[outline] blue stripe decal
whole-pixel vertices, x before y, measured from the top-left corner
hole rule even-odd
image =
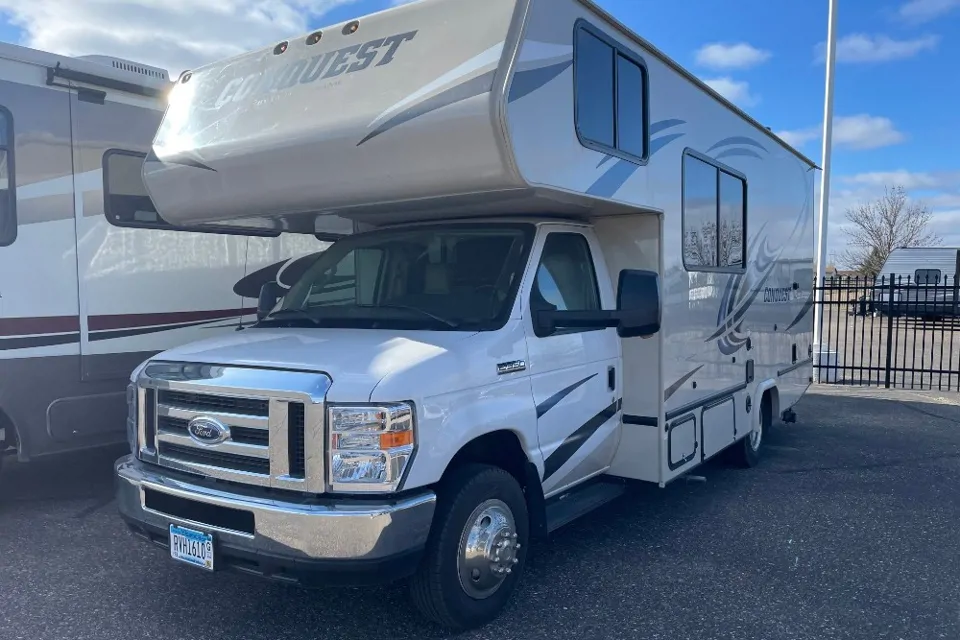
[[[436,110],[489,92],[492,88],[495,71],[490,71],[446,90],[397,114],[386,121],[362,139],[357,145],[358,147],[373,138],[393,128]]]
[[[736,144],[742,144],[757,147],[765,151],[767,150],[763,145],[749,137],[743,136],[733,136],[721,140],[716,143],[707,150],[708,152],[720,147]]]
[[[652,136],[659,132],[679,125],[686,124],[686,121],[677,119],[668,119],[660,121],[651,124],[649,128],[649,134]]]
[[[671,142],[679,138],[683,137],[684,133],[678,133],[674,134],[670,134],[651,140],[650,145],[650,156],[652,156]]]
[[[598,163],[597,168],[601,167],[610,161],[614,159],[614,156],[608,155],[607,155]]]
[[[517,72],[514,76],[511,86],[509,98],[509,102],[513,102],[528,95],[547,84],[562,73],[572,65],[572,59],[548,66]]]
[[[604,197],[612,197],[640,167],[629,160],[619,160],[588,188],[586,193],[590,195]]]

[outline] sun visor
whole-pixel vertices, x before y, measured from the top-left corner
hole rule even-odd
[[[517,188],[516,179],[506,168],[501,147],[502,133],[495,125],[491,96],[517,0],[487,0],[475,3],[423,0],[299,37],[185,73],[176,84],[150,154],[143,164],[143,180],[160,217],[176,226],[218,225],[320,233],[353,226],[357,216],[341,215],[351,209],[376,210],[375,204],[448,197],[452,195]]]

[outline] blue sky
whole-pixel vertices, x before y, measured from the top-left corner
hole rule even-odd
[[[952,61],[960,61],[960,0],[838,0],[838,59],[836,77],[830,254],[843,250],[843,212],[847,207],[877,195],[887,185],[901,184],[936,211],[935,229],[948,243],[960,246],[960,164],[952,150],[960,145],[960,87]],[[818,56],[818,45],[826,40],[827,0],[598,0],[601,5],[656,46],[702,78],[819,163],[825,68]],[[166,66],[175,76],[182,67],[272,42],[276,38],[383,9],[397,0],[273,0],[266,4],[250,0],[0,0],[0,39],[69,54],[108,53]]]

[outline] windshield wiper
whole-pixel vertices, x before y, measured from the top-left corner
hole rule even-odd
[[[417,307],[395,304],[379,304],[375,305],[359,305],[357,306],[368,308],[379,308],[404,310],[417,312],[441,323],[451,328],[455,329],[461,326],[457,322],[438,316],[423,309]]]
[[[286,316],[294,316],[308,320],[310,322],[316,326],[320,326],[320,320],[312,316],[305,310],[298,308],[288,308],[286,309],[280,309],[267,315],[263,320],[278,320]]]

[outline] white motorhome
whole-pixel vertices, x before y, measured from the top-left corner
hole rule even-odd
[[[283,296],[265,284],[256,325],[246,331],[171,349],[144,362],[132,375],[128,424],[133,452],[116,465],[119,512],[133,530],[181,561],[209,570],[232,569],[284,581],[358,584],[409,578],[414,601],[427,617],[456,629],[483,624],[501,611],[523,572],[530,542],[620,494],[631,479],[665,485],[725,450],[746,467],[758,463],[765,430],[790,411],[810,383],[812,321],[797,278],[812,264],[815,165],[588,0],[422,0],[187,72],[180,79],[142,172],[159,214],[175,225],[229,224],[312,234],[349,223],[357,232],[334,243]]]
[[[326,245],[311,236],[227,230],[218,233],[174,231],[157,216],[142,185],[141,166],[162,117],[171,83],[164,70],[129,61],[97,56],[70,58],[0,42],[0,414],[0,455],[17,452],[23,461],[50,454],[125,441],[126,385],[131,371],[149,355],[187,341],[230,331],[254,319],[255,300],[262,281],[274,279],[279,268],[292,258],[320,250]]]
[[[874,302],[869,308],[875,315],[888,314],[939,318],[958,315],[958,290],[960,286],[957,276],[960,272],[960,247],[902,247],[895,249],[889,254],[875,280],[871,297]],[[865,313],[868,308],[864,303],[860,308]],[[887,303],[892,299],[892,306]]]

